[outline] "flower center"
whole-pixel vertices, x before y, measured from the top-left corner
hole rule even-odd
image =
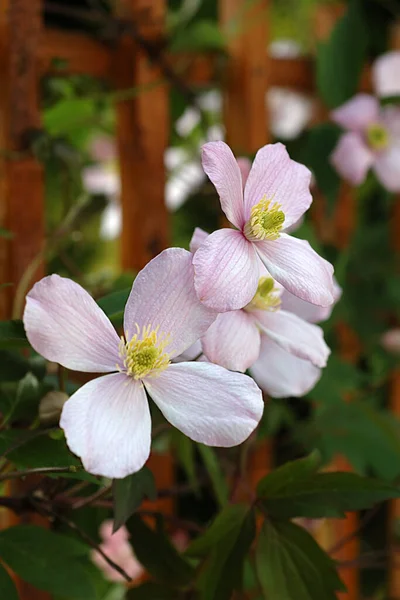
[[[123,337],[121,337],[119,351],[123,364],[124,368],[120,370],[137,380],[147,376],[156,376],[161,372],[167,368],[170,363],[169,355],[164,351],[169,342],[169,336],[159,336],[158,331],[159,327],[152,329],[150,325],[143,328],[141,333],[140,328],[136,323],[137,332],[127,343]]]
[[[249,241],[266,240],[275,240],[279,238],[285,219],[285,215],[279,203],[269,200],[264,196],[260,202],[251,208],[250,218],[245,225],[244,229],[244,233]]]
[[[372,149],[377,151],[385,149],[389,143],[389,136],[388,132],[386,128],[379,124],[371,124],[367,129],[366,133],[367,141],[369,145]]]
[[[250,309],[254,308],[263,310],[274,311],[279,310],[281,303],[280,294],[279,290],[275,285],[273,278],[269,277],[261,277],[259,281],[258,287],[255,295],[252,300],[246,308]]]

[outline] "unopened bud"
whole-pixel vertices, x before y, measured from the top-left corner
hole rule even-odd
[[[41,423],[48,425],[55,424],[59,422],[60,417],[62,409],[65,403],[68,399],[68,395],[66,393],[59,391],[51,391],[46,394],[41,400],[39,406],[39,418]]]

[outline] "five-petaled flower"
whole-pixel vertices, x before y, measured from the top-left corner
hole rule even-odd
[[[210,308],[223,312],[242,308],[250,302],[257,290],[262,262],[273,278],[294,294],[305,300],[321,306],[329,306],[333,301],[333,267],[317,254],[306,241],[291,237],[285,231],[298,220],[309,207],[312,200],[309,188],[311,174],[307,168],[291,160],[283,144],[267,145],[258,151],[244,187],[240,169],[229,147],[223,142],[209,142],[202,147],[203,168],[217,189],[223,210],[228,219],[237,229],[222,229],[212,233],[194,255],[195,287],[200,300]]]
[[[60,423],[65,432],[69,449],[80,457],[87,472],[114,478],[122,478],[140,469],[149,457],[151,441],[151,419],[146,393],[150,395],[167,420],[195,441],[210,445],[227,447],[239,444],[251,434],[262,416],[263,404],[261,392],[252,379],[240,373],[232,373],[219,366],[198,362],[173,364],[170,360],[179,355],[205,333],[216,317],[214,312],[199,302],[194,289],[192,255],[183,249],[171,248],[158,255],[137,275],[125,308],[124,319],[125,337],[119,338],[110,321],[87,292],[73,281],[54,275],[46,277],[36,284],[28,294],[24,316],[26,333],[33,348],[47,359],[58,363],[69,369],[94,373],[109,373],[84,384],[64,405]]]

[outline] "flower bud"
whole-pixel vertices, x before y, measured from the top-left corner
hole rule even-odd
[[[51,391],[46,394],[41,400],[39,406],[39,419],[42,424],[50,425],[58,423],[59,421],[62,409],[65,403],[68,399],[68,395],[66,393],[59,391]]]

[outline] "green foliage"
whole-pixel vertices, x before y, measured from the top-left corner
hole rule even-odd
[[[266,520],[260,533],[256,550],[256,561],[258,577],[264,593],[264,598],[276,598],[280,600],[336,600],[336,593],[345,589],[336,572],[334,563],[304,529],[293,523],[276,521],[272,522]]]
[[[173,590],[169,589],[164,585],[160,585],[152,583],[147,583],[127,591],[126,600],[180,600],[181,596],[177,590]]]
[[[98,304],[114,324],[116,326],[122,325],[125,306],[130,293],[130,289],[113,292],[105,296],[98,300]]]
[[[192,52],[200,50],[205,51],[216,51],[224,49],[225,41],[218,24],[209,20],[202,20],[193,23],[193,24],[180,30],[175,36],[171,44],[170,48],[172,52],[180,52],[187,51]]]
[[[144,466],[140,471],[129,476],[123,479],[113,479],[114,524],[114,531],[117,531],[139,507],[142,502],[146,497],[154,501],[156,497],[156,490],[154,478],[152,472]]]
[[[30,347],[27,339],[22,321],[18,320],[12,320],[10,321],[4,321],[0,322],[0,348],[5,349],[25,347]]]
[[[350,0],[348,9],[344,15],[336,24],[328,41],[320,44],[317,55],[316,77],[319,94],[327,105],[332,108],[339,106],[355,94],[366,58],[367,40],[367,34],[361,0]]]
[[[7,600],[18,600],[18,594],[14,582],[4,567],[0,562],[0,591],[3,598]]]
[[[213,487],[216,498],[222,507],[226,504],[228,497],[228,491],[226,482],[215,452],[211,447],[202,444],[198,444],[198,449],[208,473]]]

